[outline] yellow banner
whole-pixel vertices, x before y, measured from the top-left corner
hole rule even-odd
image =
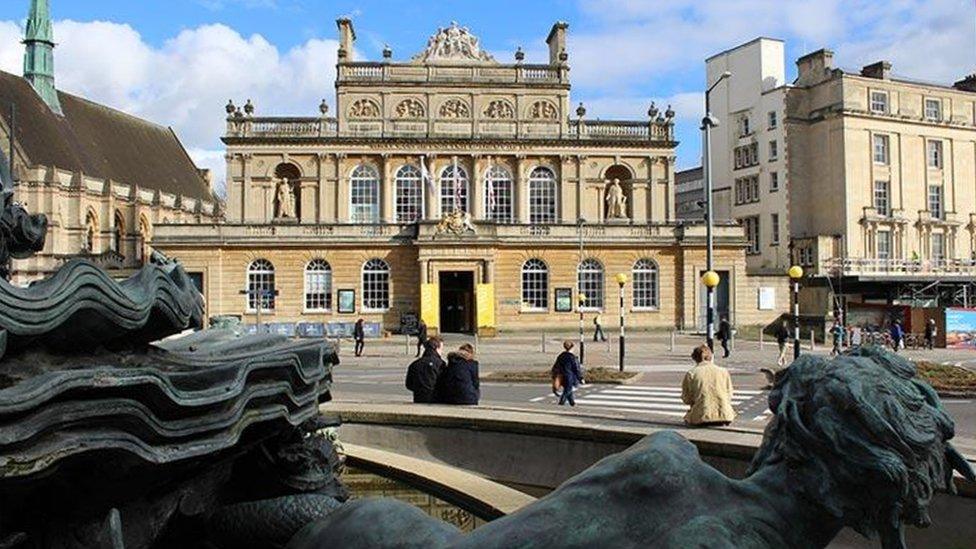
[[[429,283],[425,284],[421,284],[421,318],[430,329],[435,329],[439,327],[439,288],[438,284]]]
[[[476,297],[477,325],[479,329],[495,327],[495,310],[494,287],[492,283],[485,284],[476,284]]]

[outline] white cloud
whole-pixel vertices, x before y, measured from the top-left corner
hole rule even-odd
[[[224,25],[208,25],[182,31],[159,47],[147,44],[136,30],[128,25],[102,21],[80,22],[66,20],[55,23],[55,34],[59,42],[55,59],[58,87],[64,90],[174,128],[196,162],[214,171],[215,187],[222,189],[225,170],[222,145],[219,140],[225,129],[225,104],[230,97],[240,104],[250,97],[256,105],[258,114],[286,114],[315,115],[322,97],[332,99],[335,76],[334,61],[338,45],[335,40],[312,39],[284,53],[260,35],[244,36]],[[19,74],[23,50],[19,43],[21,28],[14,22],[0,22],[0,68]]]

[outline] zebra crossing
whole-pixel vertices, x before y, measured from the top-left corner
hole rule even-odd
[[[681,388],[669,386],[614,385],[616,386],[583,386],[575,392],[576,406],[612,409],[621,411],[640,412],[677,417],[683,417],[690,407],[681,401]],[[737,414],[750,413],[747,417],[756,421],[766,420],[765,405],[765,390],[734,390],[732,402]],[[531,399],[531,402],[557,402],[558,398],[551,394]]]

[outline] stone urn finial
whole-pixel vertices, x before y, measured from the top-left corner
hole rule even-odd
[[[232,99],[231,100],[230,99],[225,107],[225,110],[228,115],[228,116],[233,115],[234,111],[235,113],[236,107]]]
[[[655,102],[652,101],[647,113],[650,119],[654,119],[658,116],[659,110],[656,106]]]
[[[673,120],[675,116],[675,112],[670,104],[669,103],[667,109],[665,112],[665,119],[669,122]]]
[[[568,60],[568,54],[565,49],[564,47],[560,52],[558,57],[560,62],[565,64]]]
[[[385,60],[388,60],[392,58],[393,51],[392,50],[388,44],[385,44],[383,49],[382,51],[382,55]]]
[[[329,106],[326,100],[326,99],[323,98],[319,106],[319,110],[323,117],[327,115],[329,110]]]
[[[580,102],[576,110],[576,113],[579,118],[583,118],[584,117],[586,113],[586,109],[583,104],[584,103]]]
[[[244,113],[249,117],[253,115],[255,110],[254,104],[252,103],[251,99],[248,99],[245,104],[244,107]]]
[[[525,55],[523,50],[521,46],[518,46],[518,47],[515,53],[515,59],[517,63],[521,63],[524,61]]]

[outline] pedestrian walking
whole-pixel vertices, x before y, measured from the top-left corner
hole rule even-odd
[[[437,381],[446,365],[441,355],[443,343],[439,337],[435,336],[425,340],[423,355],[415,360],[408,366],[405,384],[407,389],[413,393],[413,403],[433,403]]]
[[[937,330],[936,323],[935,319],[929,319],[925,327],[924,337],[925,341],[926,348],[929,350],[933,350],[934,348],[935,339],[937,335]]]
[[[903,346],[904,331],[899,320],[894,320],[890,329],[890,336],[892,341],[892,345],[895,352],[898,352]]]
[[[458,350],[448,354],[447,366],[443,370],[437,381],[435,392],[435,402],[450,404],[473,405],[478,404],[480,397],[479,365],[475,358],[475,351],[472,345],[465,343]]]
[[[862,343],[862,329],[858,326],[853,326],[850,330],[850,345],[853,347],[860,346]]]
[[[779,354],[777,362],[778,366],[782,367],[786,366],[788,359],[788,342],[790,337],[790,333],[787,321],[784,320],[778,327],[775,333]]]
[[[722,317],[716,336],[719,340],[723,349],[723,358],[727,358],[730,356],[730,352],[728,343],[732,335],[732,328],[730,323],[726,317]]]
[[[575,406],[574,389],[580,384],[584,383],[583,376],[577,356],[571,351],[574,347],[574,341],[566,340],[563,344],[564,350],[557,357],[553,369],[561,379],[562,383],[562,390],[558,404],[563,405],[568,402],[570,406]]]
[[[691,407],[683,419],[687,424],[695,426],[728,425],[735,419],[735,413],[732,407],[733,386],[728,370],[714,364],[712,351],[706,344],[693,349],[692,358],[696,364],[685,376],[682,385],[682,401]]]
[[[836,320],[829,331],[832,338],[832,349],[830,353],[831,356],[835,356],[840,355],[842,351],[841,348],[843,340],[844,329]]]
[[[602,317],[600,314],[596,314],[593,319],[594,327],[594,332],[593,341],[595,342],[599,341],[606,342],[607,340],[604,334],[602,327]]]
[[[364,318],[359,318],[354,325],[353,336],[355,344],[354,347],[355,357],[361,357],[364,350],[365,333],[364,328]]]
[[[428,341],[428,329],[426,323],[421,319],[418,325],[416,337],[417,337],[417,351],[416,356],[419,357],[424,350],[426,342]]]

